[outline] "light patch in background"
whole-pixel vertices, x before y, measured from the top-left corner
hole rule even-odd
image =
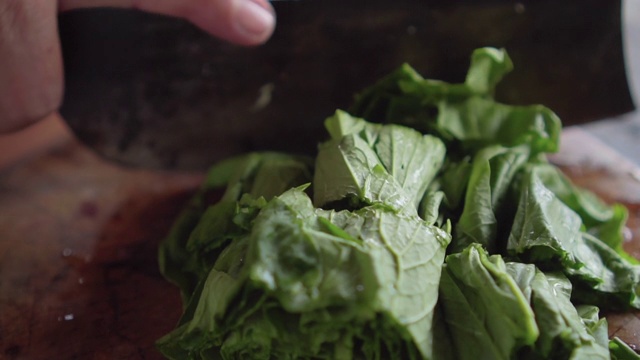
[[[623,155],[636,165],[640,166],[640,110],[637,109],[633,112],[591,123],[580,126],[593,135]],[[628,1],[623,1],[623,43],[627,74],[629,85],[636,108],[640,106],[640,1]]]

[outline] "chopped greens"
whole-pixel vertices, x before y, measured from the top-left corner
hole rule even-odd
[[[329,139],[319,146],[316,158],[276,153],[253,153],[224,161],[211,168],[203,187],[184,210],[159,249],[160,269],[165,277],[180,287],[184,302],[183,315],[176,328],[157,342],[158,349],[171,359],[640,359],[636,353],[618,338],[608,340],[606,319],[599,317],[599,309],[640,309],[640,263],[622,249],[622,232],[628,213],[621,204],[608,205],[593,194],[574,185],[543,155],[558,150],[561,125],[557,116],[544,106],[512,106],[494,101],[494,87],[514,67],[505,50],[485,48],[474,51],[465,83],[453,84],[424,78],[406,64],[356,96],[350,111],[339,110],[325,121]],[[218,190],[218,201],[209,201]]]

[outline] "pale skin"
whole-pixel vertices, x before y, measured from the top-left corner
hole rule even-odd
[[[273,9],[267,0],[50,0],[0,0],[0,134],[19,130],[32,124],[55,112],[60,107],[64,89],[62,57],[57,29],[57,12],[80,8],[93,7],[112,7],[136,9],[148,12],[184,18],[213,36],[237,44],[250,46],[265,43],[273,32],[275,25],[275,17]]]

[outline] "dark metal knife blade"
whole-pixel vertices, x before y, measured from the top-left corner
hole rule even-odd
[[[583,122],[633,110],[626,78],[621,33],[621,2],[605,0],[542,0],[533,2],[491,1],[459,2],[415,0],[306,0],[273,2],[278,18],[278,26],[272,39],[263,46],[248,48],[231,45],[212,38],[184,21],[132,11],[98,9],[69,12],[60,16],[60,29],[65,65],[66,92],[61,113],[79,139],[104,156],[125,164],[148,167],[191,169],[204,169],[216,161],[242,152],[268,150],[313,153],[319,140],[324,139],[323,120],[337,109],[348,107],[355,93],[405,62],[409,63],[426,77],[454,81],[463,80],[473,49],[484,46],[505,47],[512,57],[516,68],[499,87],[496,97],[503,102],[518,104],[543,103],[556,111],[567,124]]]

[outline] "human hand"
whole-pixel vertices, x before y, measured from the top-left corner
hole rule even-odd
[[[21,129],[39,120],[56,111],[61,103],[63,91],[63,66],[57,27],[57,12],[85,7],[114,7],[129,8],[166,15],[184,18],[212,35],[231,42],[243,45],[257,45],[265,42],[273,32],[275,25],[275,18],[273,9],[267,0],[57,0],[0,0],[0,133]]]

